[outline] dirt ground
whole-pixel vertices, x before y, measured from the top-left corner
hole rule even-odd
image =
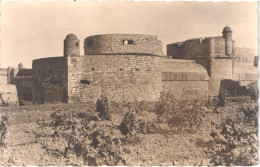
[[[88,113],[90,116],[95,115],[94,108],[95,105],[86,103],[87,104],[62,104],[34,105],[1,107],[1,121],[5,123],[6,133],[2,133],[4,128],[1,129],[3,143],[1,147],[1,155],[0,166],[27,165],[55,166],[74,165],[91,165],[88,161],[95,161],[94,165],[174,165],[190,165],[194,166],[207,165],[212,165],[212,154],[209,154],[209,146],[201,143],[209,143],[214,140],[211,134],[220,120],[230,116],[230,114],[226,114],[225,110],[231,110],[238,104],[228,104],[225,108],[219,109],[219,113],[215,113],[211,108],[205,110],[205,114],[202,120],[202,125],[198,128],[179,132],[175,129],[171,129],[165,124],[161,124],[156,128],[153,129],[153,133],[148,133],[144,134],[138,133],[135,136],[138,140],[124,144],[113,144],[116,139],[123,141],[129,139],[128,136],[123,136],[118,128],[127,111],[127,107],[115,107],[112,112],[110,121],[89,121],[87,126],[91,126],[87,134],[98,132],[104,136],[109,136],[108,141],[102,138],[98,138],[100,144],[95,148],[90,144],[85,145],[88,147],[87,160],[83,155],[77,156],[73,153],[68,156],[65,156],[69,138],[65,136],[72,133],[65,130],[59,130],[49,125],[52,120],[51,115],[54,111],[66,112],[75,114],[80,113]],[[147,111],[142,114],[145,117],[149,116],[153,122],[156,117],[153,113]],[[111,145],[108,150],[105,145]],[[257,105],[255,101],[251,105]],[[83,137],[86,144],[86,137]],[[255,141],[257,143],[257,136]],[[109,142],[113,140],[112,144]]]

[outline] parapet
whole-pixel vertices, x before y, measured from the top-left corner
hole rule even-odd
[[[162,44],[160,40],[159,39],[158,41],[156,36],[149,35],[129,34],[103,34],[105,35],[100,35],[90,36],[85,39],[84,43],[85,55],[122,55],[126,54],[131,55],[131,54],[138,55],[153,55],[162,56]]]

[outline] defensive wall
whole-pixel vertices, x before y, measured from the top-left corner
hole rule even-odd
[[[87,37],[84,42],[85,55],[107,55],[112,54],[112,55],[116,54],[121,55],[121,54],[126,55],[124,54],[136,55],[134,54],[141,55],[158,55],[162,56],[162,44],[160,40],[159,39],[158,41],[156,36],[149,35],[131,34],[106,34],[102,35],[98,35]]]
[[[167,45],[167,56],[176,59],[186,59],[195,60],[199,64],[200,64],[206,69],[209,76],[208,87],[210,93],[216,96],[219,92],[221,80],[225,79],[229,79],[243,82],[244,84],[253,82],[258,80],[257,69],[254,65],[254,50],[246,48],[235,47],[235,42],[232,38],[232,31],[230,27],[226,26],[222,32],[223,36],[190,39],[183,42],[179,42]]]
[[[19,70],[15,78],[14,83],[16,86],[18,97],[19,102],[22,104],[24,100],[28,101],[32,101],[32,90],[33,86],[32,77],[32,69],[19,69]]]
[[[162,86],[160,69],[161,65],[161,59],[159,56],[127,55],[90,55],[86,56],[72,57],[68,58],[68,90],[69,102],[77,102],[81,101],[83,102],[92,100],[96,101],[104,93],[111,101],[126,101],[126,102],[138,100],[139,101],[145,100],[146,101],[157,101],[159,98]]]
[[[194,96],[198,98],[199,99],[205,99],[206,96],[207,98],[209,77],[207,71],[202,65],[198,64],[193,60],[170,59],[169,59],[163,59],[162,62],[162,79],[163,89],[166,90],[173,92],[175,96],[183,99],[194,99]]]
[[[34,60],[32,65],[33,73],[32,75],[33,79],[33,88],[32,95],[33,103],[55,102],[67,102],[68,77],[67,62],[67,58],[65,57],[55,57],[51,58],[46,58]]]
[[[33,61],[33,94],[33,103],[58,102],[66,102],[71,103],[91,101],[96,101],[100,96],[105,94],[112,101],[158,101],[161,90],[168,90],[174,93],[177,98],[205,98],[209,93],[213,95],[218,95],[220,89],[220,85],[224,80],[239,81],[243,84],[248,84],[258,80],[257,72],[257,68],[251,60],[241,61],[239,57],[247,57],[253,54],[251,49],[236,49],[235,42],[232,38],[232,33],[231,28],[227,26],[223,29],[222,36],[192,39],[167,45],[167,56],[162,56],[162,46],[161,42],[156,36],[133,34],[110,34],[98,35],[87,37],[84,41],[84,55],[80,55],[80,42],[76,35],[70,34],[64,39],[64,57],[58,57],[39,59]]]
[[[74,53],[79,53],[78,49],[79,41],[75,35],[69,34],[64,41],[64,48],[70,43],[69,48],[64,49],[64,57],[38,59],[33,61],[33,80],[34,84],[33,95],[33,103],[54,102],[79,102],[94,101],[102,95],[100,94],[105,94],[113,101],[126,101],[143,100],[154,101],[158,100],[162,88],[161,77],[161,59],[162,51],[161,42],[155,36],[118,34],[112,35],[104,35],[92,36],[85,39],[85,51],[86,55],[81,56]],[[92,41],[91,48],[88,44]],[[95,55],[88,55],[92,53]]]
[[[252,62],[252,63],[254,62],[255,54],[254,50],[249,48],[241,47],[236,47],[235,50],[234,58],[236,61],[243,62]]]

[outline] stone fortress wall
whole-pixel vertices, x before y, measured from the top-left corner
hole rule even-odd
[[[84,42],[85,55],[105,55],[110,54],[114,55],[116,54],[120,55],[121,54],[126,55],[124,54],[135,55],[157,55],[162,56],[162,44],[160,40],[159,39],[158,41],[156,36],[149,35],[131,34],[106,34],[102,35],[98,35],[87,37]]]
[[[64,57],[59,57],[47,58],[34,60],[32,69],[33,87],[32,95],[34,103],[59,102],[73,103],[77,102],[96,101],[100,96],[105,94],[111,101],[158,101],[161,91],[168,90],[174,93],[177,97],[194,98],[201,98],[206,97],[208,93],[218,95],[221,81],[227,79],[249,83],[254,82],[258,80],[257,69],[251,61],[237,61],[238,55],[253,55],[250,49],[244,49],[236,50],[235,42],[232,38],[232,31],[228,26],[223,29],[223,36],[192,39],[172,44],[167,45],[167,56],[162,56],[162,45],[156,36],[132,34],[111,34],[99,35],[87,37],[84,41],[84,51],[85,55],[80,55],[79,48],[80,42],[75,34],[69,34],[64,41]]]
[[[23,104],[23,101],[32,101],[32,90],[33,86],[32,77],[32,69],[26,69],[20,68],[15,78],[14,83],[16,86],[18,97],[20,104]]]
[[[255,54],[254,50],[249,48],[240,47],[236,47],[235,50],[235,54],[234,59],[238,62],[252,62],[252,63],[254,62]]]
[[[46,58],[34,60],[32,65],[33,73],[32,75],[33,79],[33,84],[32,99],[34,103],[55,102],[66,102],[68,101],[67,97],[68,81],[67,58],[65,57],[53,57],[51,58]]]
[[[194,98],[194,95],[201,99],[205,98],[208,90],[208,86],[209,78],[207,71],[203,66],[199,64],[194,60],[169,59],[163,59],[162,62],[162,77],[163,89],[166,90],[170,91],[174,93],[176,97],[180,97],[188,99]]]
[[[167,52],[168,56],[174,59],[186,59],[195,60],[197,64],[201,64],[207,71],[209,76],[209,80],[208,89],[213,95],[217,95],[219,93],[220,85],[221,80],[225,79],[229,79],[239,81],[247,81],[252,82],[258,80],[257,71],[257,67],[254,67],[254,53],[252,49],[235,47],[235,42],[232,38],[232,33],[231,28],[227,26],[223,29],[222,36],[202,38],[190,39],[183,42],[180,42],[167,45]],[[243,56],[243,62],[241,60]]]
[[[69,33],[64,42],[64,47],[68,47],[68,38],[70,43],[70,44],[74,44],[75,49],[71,45],[66,49],[64,49],[64,57],[38,59],[33,61],[33,80],[34,84],[33,95],[33,103],[54,102],[85,102],[90,100],[94,101],[103,94],[106,94],[112,101],[126,101],[143,100],[154,101],[158,100],[162,88],[161,75],[161,60],[162,50],[161,45],[158,50],[158,43],[162,44],[155,36],[135,35],[120,35],[116,34],[114,38],[110,41],[106,38],[112,39],[113,35],[95,36],[85,39],[85,42],[90,40],[94,41],[92,48],[88,47],[85,47],[85,53],[90,53],[86,50],[92,50],[90,51],[96,55],[90,55],[76,56],[75,53],[79,53],[77,47],[79,44],[76,36]],[[105,47],[98,50],[97,47],[99,40],[106,43]],[[123,43],[125,39],[134,41],[132,43]],[[106,47],[116,45],[115,41],[119,42],[116,46],[109,49],[105,48]],[[120,45],[124,47],[117,47]],[[71,43],[71,37],[73,41]]]
[[[157,101],[159,98],[162,86],[160,69],[161,65],[161,58],[157,56],[144,55],[88,55],[86,56],[72,57],[68,58],[68,71],[69,75],[68,82],[69,87],[68,90],[69,102],[82,102],[96,100],[104,93],[112,101],[140,101],[144,100],[147,101]]]

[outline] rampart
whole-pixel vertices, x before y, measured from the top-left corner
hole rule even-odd
[[[195,38],[197,39],[192,39],[182,42],[170,44],[167,45],[167,55],[171,56],[174,59],[192,59],[200,57],[204,57],[207,56],[208,51],[207,48],[208,45],[206,41],[201,38]]]
[[[32,90],[33,86],[32,77],[32,69],[20,69],[15,78],[14,82],[16,86],[18,97],[20,103],[23,103],[24,100],[31,101],[32,99]]]
[[[221,37],[216,37],[200,38],[190,39],[183,42],[181,42],[170,44],[167,45],[167,55],[170,56],[175,59],[196,59],[201,58],[210,57],[210,52],[214,53],[213,57],[226,57],[225,54],[225,42],[226,44],[225,38]],[[234,47],[235,40],[231,42],[234,44],[230,47]],[[214,43],[210,44],[210,40],[214,40]],[[213,47],[210,45],[214,45]]]
[[[67,58],[63,57],[54,57],[52,58],[46,58],[34,60],[32,65],[33,71],[33,103],[55,102],[67,102],[67,84],[68,86],[67,80],[68,76],[67,63]]]
[[[247,84],[258,80],[257,69],[252,62],[236,61],[239,55],[247,56],[253,54],[251,50],[244,49],[236,50],[235,46],[235,42],[232,38],[232,29],[227,26],[223,29],[222,36],[192,39],[177,43],[167,45],[167,56],[162,56],[162,46],[161,42],[156,36],[131,34],[110,34],[91,36],[86,38],[84,42],[85,55],[80,55],[79,48],[80,42],[75,34],[69,34],[64,41],[64,57],[58,57],[33,60],[33,103],[58,102],[66,102],[71,103],[80,102],[95,101],[102,95],[106,95],[110,100],[119,102],[124,101],[128,102],[135,101],[158,101],[161,90],[168,90],[173,92],[177,98],[206,98],[208,93],[216,96],[219,94],[220,86],[223,80],[229,80],[240,81]]]
[[[209,77],[207,71],[202,65],[198,64],[193,60],[185,60],[167,59],[163,59],[162,67],[161,72],[162,70],[162,77],[163,89],[170,91],[174,93],[176,97],[189,99],[199,98],[200,99],[204,99],[207,97],[206,95],[208,91],[208,85]]]
[[[157,56],[129,55],[89,55],[85,56],[73,57],[68,58],[68,71],[69,75],[68,80],[68,90],[69,102],[77,102],[94,101],[103,94],[107,95],[111,101],[126,101],[126,102],[138,100],[139,101],[145,100],[146,101],[157,101],[160,95],[162,86],[161,79],[161,57]]]
[[[162,56],[162,44],[160,40],[159,39],[158,41],[156,36],[149,35],[129,34],[105,34],[103,35],[99,35],[87,37],[84,42],[85,55],[119,55],[123,54],[136,55],[157,55]]]
[[[236,47],[235,50],[235,55],[234,57],[236,61],[245,62],[249,62],[254,63],[255,55],[255,53],[253,49],[241,47]]]

